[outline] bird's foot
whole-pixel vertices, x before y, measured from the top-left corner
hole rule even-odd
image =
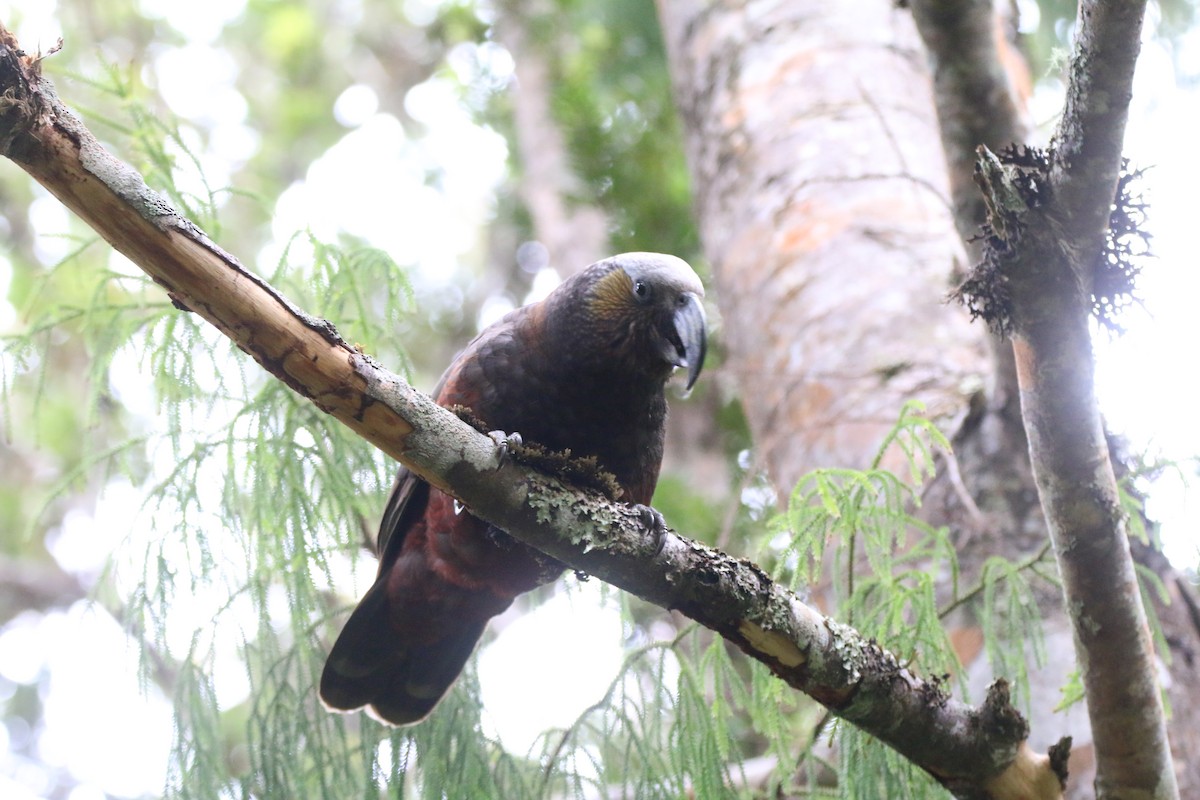
[[[515,451],[523,445],[523,438],[520,434],[515,432],[511,434],[498,430],[488,432],[488,437],[492,440],[496,447],[499,461],[498,467],[505,465]]]
[[[661,512],[649,506],[641,504],[635,504],[634,509],[638,514],[644,528],[648,530],[653,536],[655,541],[654,553],[655,557],[662,552],[666,542],[666,536],[670,531]]]

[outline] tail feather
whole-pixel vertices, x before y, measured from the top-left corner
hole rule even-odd
[[[325,705],[334,710],[351,711],[367,705],[373,715],[393,725],[407,725],[419,722],[430,713],[461,672],[483,632],[486,621],[457,620],[441,628],[437,639],[420,643],[406,642],[393,631],[384,582],[380,581],[373,586],[354,611],[330,652],[320,681],[320,696]]]

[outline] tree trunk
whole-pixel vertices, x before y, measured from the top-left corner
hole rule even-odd
[[[954,230],[940,152],[928,145],[937,138],[927,74],[909,15],[879,1],[864,14],[864,4],[774,3],[743,5],[671,2],[659,5],[678,105],[681,110],[705,250],[714,268],[731,367],[741,388],[755,441],[776,484],[788,488],[813,465],[864,466],[893,422],[904,399],[919,398],[938,417],[960,418],[980,381],[985,334],[945,301],[952,273],[964,263]]]

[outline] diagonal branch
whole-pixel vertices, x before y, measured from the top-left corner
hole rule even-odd
[[[1032,753],[1023,745],[1029,727],[1009,703],[1006,683],[998,681],[981,707],[973,708],[948,698],[937,681],[924,681],[901,666],[893,655],[805,605],[756,566],[669,532],[660,539],[648,533],[638,512],[579,491],[499,455],[493,442],[347,344],[328,322],[305,315],[176,212],[131,169],[111,156],[64,106],[10,34],[0,26],[0,149],[158,282],[181,310],[194,311],[216,326],[268,371],[432,484],[458,497],[473,513],[566,563],[665,608],[677,609],[727,638],[791,685],[899,751],[963,798],[1060,797],[1062,760]]]

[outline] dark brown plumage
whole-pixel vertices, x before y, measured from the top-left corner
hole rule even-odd
[[[705,324],[700,281],[685,261],[661,254],[629,253],[598,262],[564,282],[544,300],[513,311],[473,340],[445,372],[433,396],[441,406],[466,408],[492,430],[520,433],[525,441],[582,456],[595,456],[600,466],[614,475],[626,503],[649,504],[662,460],[666,412],[664,385],[675,367],[686,367],[689,389],[700,372],[705,353]],[[457,677],[490,618],[504,611],[517,596],[557,577],[563,566],[454,506],[454,500],[401,467],[377,537],[381,563],[376,581],[356,608],[330,652],[319,687],[322,700],[332,709],[349,710],[367,706],[373,714],[392,724],[410,724],[425,718]]]

